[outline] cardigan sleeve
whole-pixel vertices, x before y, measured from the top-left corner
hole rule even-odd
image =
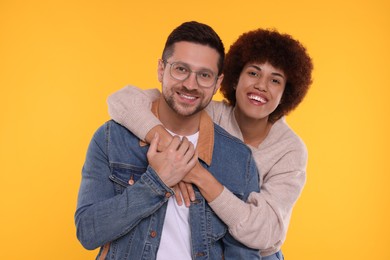
[[[216,199],[209,203],[211,207],[220,218],[228,225],[230,233],[239,241],[249,247],[253,248],[260,249],[262,255],[268,255],[281,246],[285,239],[293,207],[300,195],[306,180],[306,172],[307,152],[305,146],[297,145],[294,149],[287,151],[281,158],[275,159],[276,162],[266,174],[260,171],[263,181],[261,188],[260,193],[252,192],[249,197],[246,203],[239,199],[225,187],[223,191]],[[254,154],[255,157],[261,154]]]
[[[160,97],[160,93],[158,89],[153,89],[143,90],[133,86],[127,86],[110,95],[107,100],[109,115],[115,121],[128,129],[143,141],[147,133],[154,127],[162,124],[159,119],[157,119],[151,111],[151,106],[154,100],[158,99]]]
[[[151,112],[151,106],[153,102],[161,96],[159,89],[151,89],[143,90],[134,86],[127,86],[110,95],[107,100],[109,115],[113,120],[127,128],[139,138],[145,141],[145,137],[150,130],[154,127],[163,123]],[[223,113],[228,109],[228,105],[222,102],[212,101],[205,109],[215,123],[219,124],[221,122]]]

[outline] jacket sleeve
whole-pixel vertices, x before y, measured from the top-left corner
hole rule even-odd
[[[286,153],[272,168],[267,174],[268,177],[264,178],[264,182],[261,186],[261,192],[252,192],[249,197],[246,203],[239,199],[225,187],[223,191],[210,205],[217,215],[228,225],[230,233],[240,242],[252,248],[256,248],[261,250],[262,254],[273,251],[283,243],[285,239],[293,207],[295,203],[300,195],[306,179],[306,170],[307,152],[305,147],[301,147],[301,149],[293,150]]]
[[[96,132],[88,148],[86,159],[82,171],[82,178],[78,196],[78,203],[75,215],[75,220],[78,238],[84,247],[91,250],[103,245],[124,235],[137,225],[141,220],[149,216],[161,207],[169,199],[164,195],[168,192],[173,193],[173,191],[163,183],[153,169],[149,167],[139,180],[133,185],[126,188],[122,194],[115,195],[113,183],[109,180],[110,172],[109,160],[107,151],[106,130],[108,123]]]
[[[142,90],[134,86],[127,86],[110,95],[107,100],[109,114],[112,119],[127,128],[139,138],[145,141],[145,137],[150,130],[154,127],[162,124],[160,120],[155,117],[151,110],[151,106],[153,102],[161,96],[160,91],[157,89]],[[208,113],[215,123],[219,124],[224,112],[227,108],[227,104],[220,102],[212,101],[206,108],[206,112]]]

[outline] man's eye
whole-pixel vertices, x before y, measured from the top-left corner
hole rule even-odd
[[[184,66],[176,66],[175,69],[177,72],[182,73],[187,73],[188,71],[188,69]]]
[[[200,72],[198,75],[203,78],[206,79],[212,78],[212,73],[208,72]]]

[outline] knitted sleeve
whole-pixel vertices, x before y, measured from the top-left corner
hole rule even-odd
[[[267,150],[267,154],[260,152],[254,154],[255,160],[263,159],[260,162],[268,161],[272,164],[267,172],[262,172],[260,166],[259,168],[262,181],[260,193],[251,193],[246,203],[243,202],[232,193],[225,188],[223,192],[214,200],[209,204],[215,212],[229,227],[229,231],[237,240],[246,245],[253,248],[260,249],[262,255],[269,255],[278,251],[285,240],[293,207],[300,195],[306,180],[306,170],[307,154],[306,147],[301,143],[285,146],[284,141],[279,141],[279,148]]]
[[[110,95],[107,100],[109,114],[113,120],[124,126],[142,140],[144,140],[147,133],[154,127],[161,124],[161,123],[154,115],[151,111],[151,106],[153,101],[160,97],[160,93],[158,89],[153,89],[143,90],[133,86],[127,86]]]
[[[162,124],[160,120],[155,117],[151,110],[152,102],[160,97],[160,91],[157,89],[151,89],[143,90],[133,86],[127,86],[110,95],[107,100],[109,115],[115,121],[128,129],[143,141],[150,130],[154,127]],[[227,105],[221,102],[211,101],[206,110],[215,123],[219,124],[223,115],[227,110]]]

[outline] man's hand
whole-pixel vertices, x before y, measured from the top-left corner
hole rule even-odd
[[[150,145],[150,147],[147,153],[147,157],[150,165],[157,173],[162,180],[167,186],[172,187],[182,180],[185,175],[194,167],[198,160],[193,144],[184,137],[181,141],[178,136],[174,136],[168,147],[163,151],[159,153],[157,149],[159,141],[159,135],[155,134]]]

